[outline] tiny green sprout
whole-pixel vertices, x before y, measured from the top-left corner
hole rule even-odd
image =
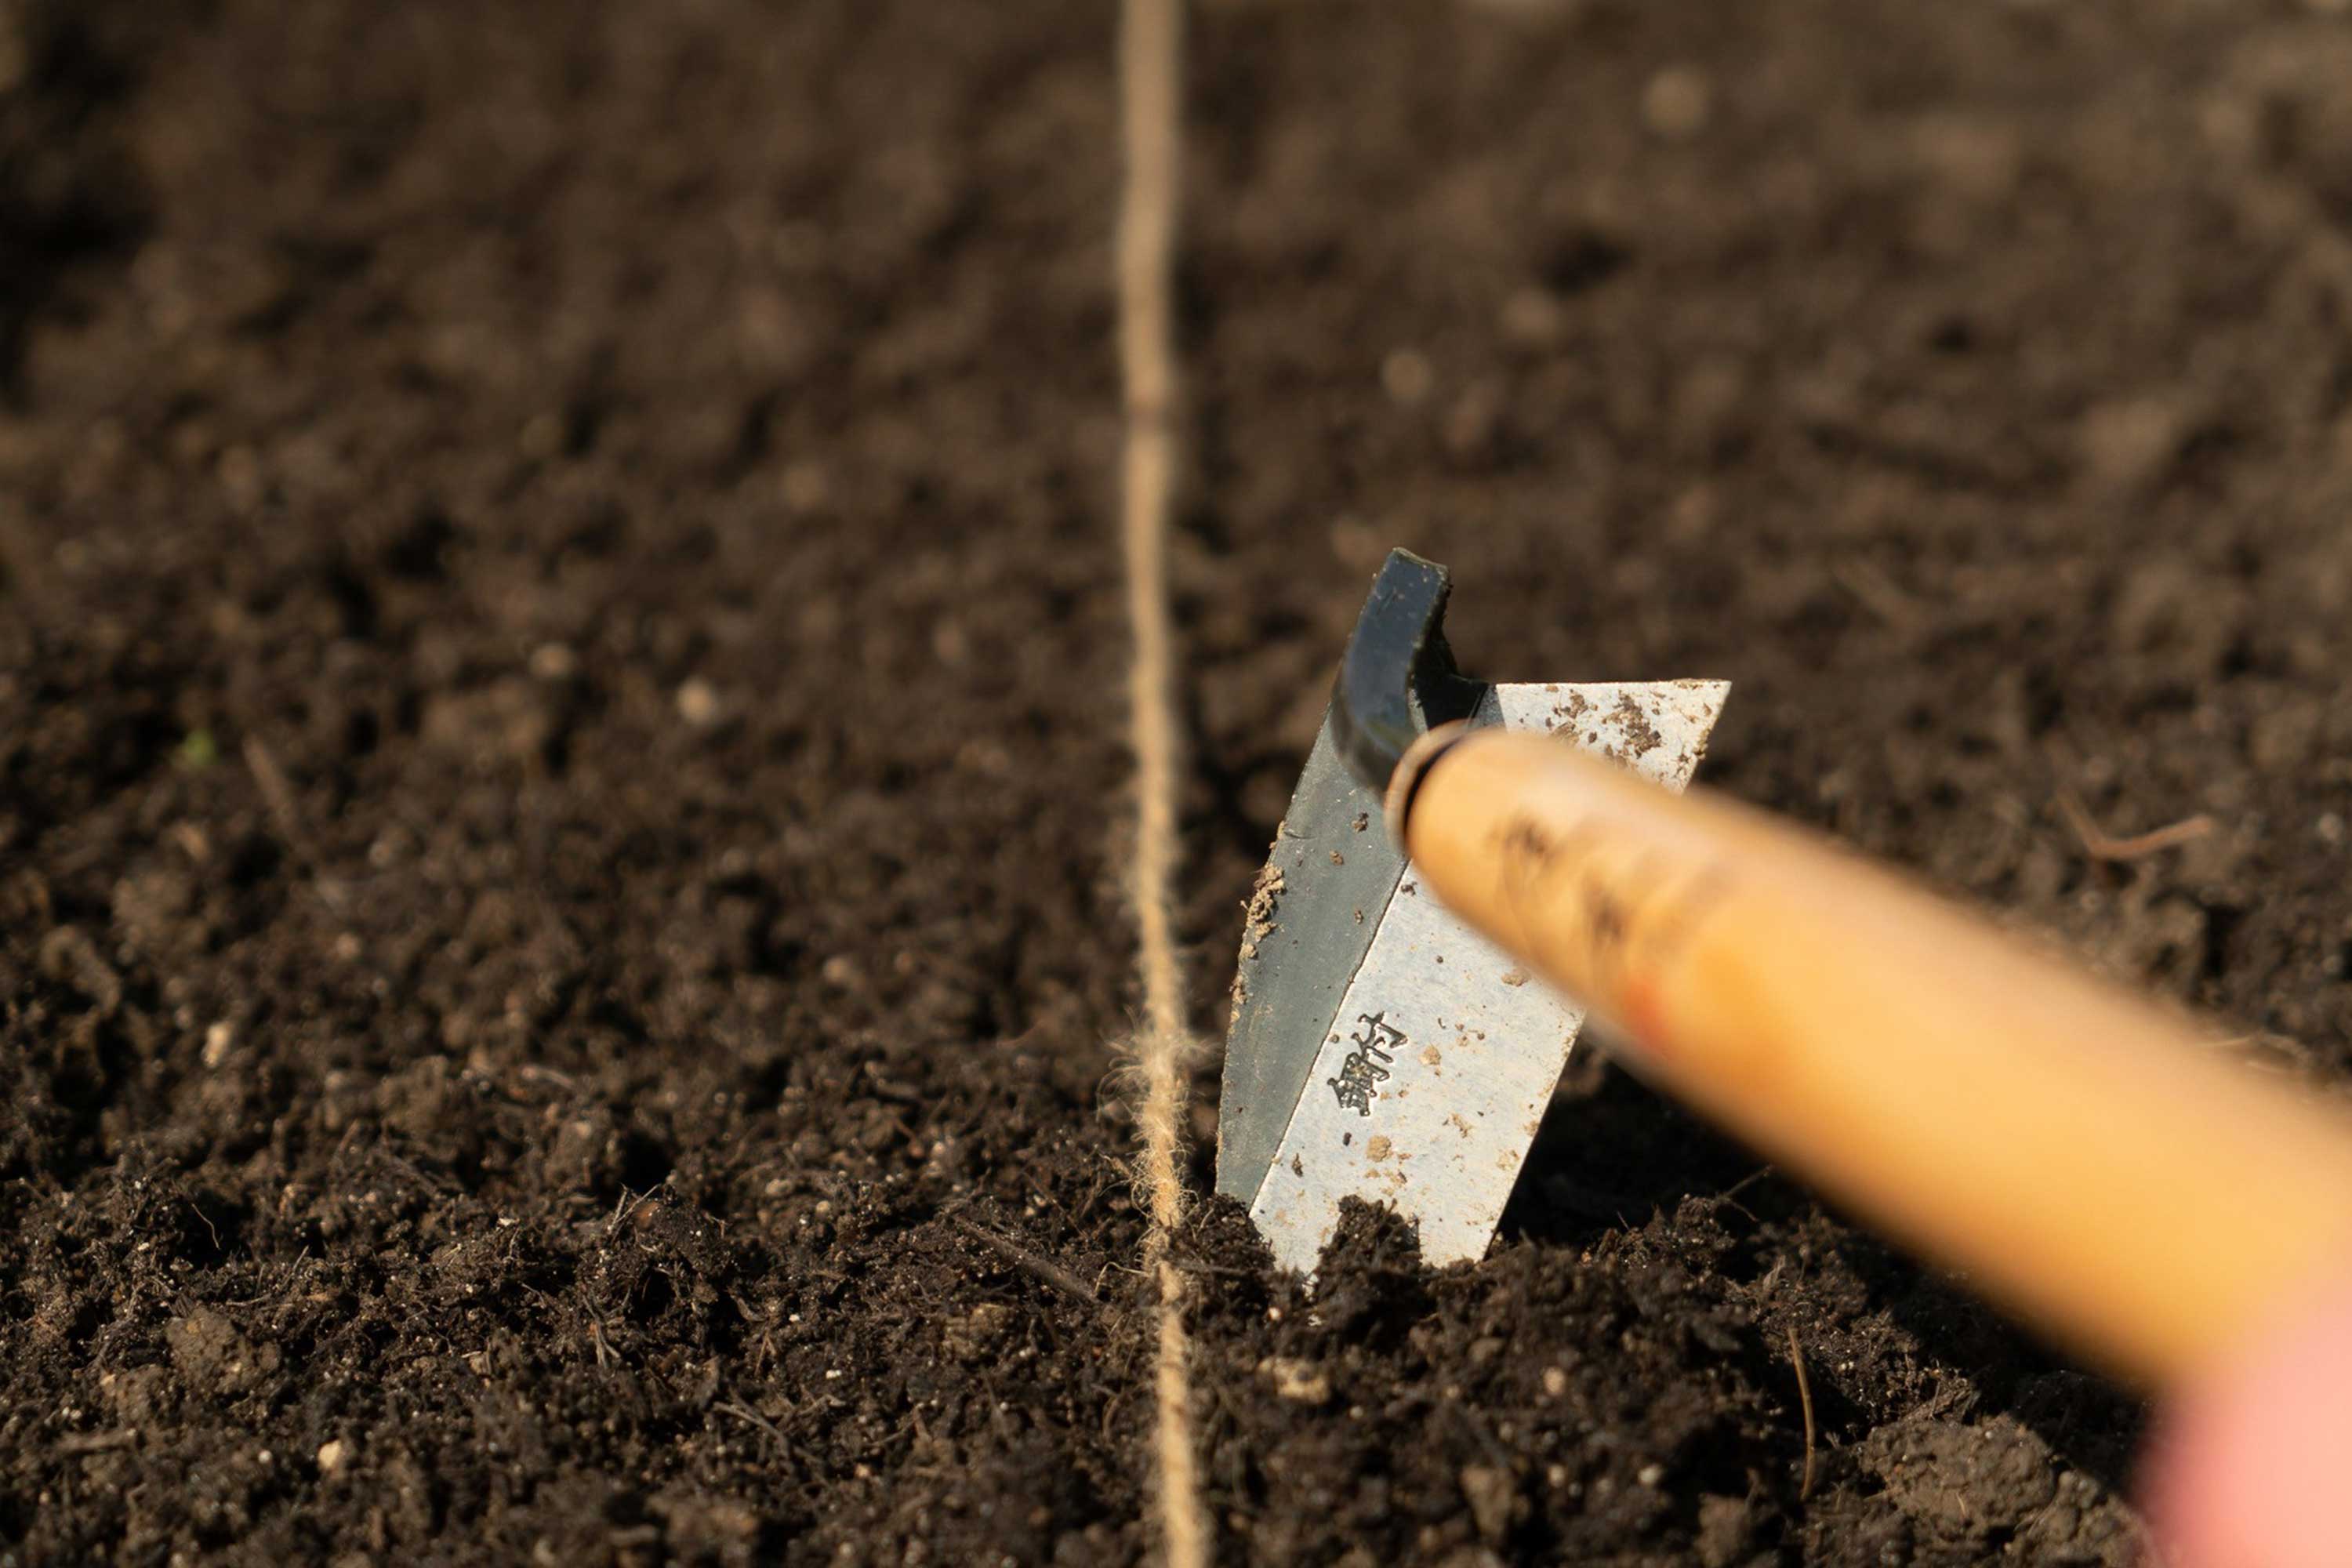
[[[219,752],[216,741],[208,728],[198,727],[188,731],[176,748],[175,762],[183,770],[200,773],[219,762]]]

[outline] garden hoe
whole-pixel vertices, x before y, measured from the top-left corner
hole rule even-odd
[[[1348,1195],[1389,1205],[1417,1224],[1427,1262],[1475,1259],[1489,1241],[1585,1013],[1620,1061],[2111,1370],[2150,1384],[2201,1369],[2352,1259],[2352,1121],[2228,1060],[2184,1021],[2067,968],[1806,831],[1686,785],[1728,689],[1723,683],[1484,685],[1455,671],[1441,630],[1447,574],[1401,550],[1382,568],[1344,658],[1328,711],[1251,904],[1238,972],[1220,1120],[1218,1189],[1244,1203],[1280,1263],[1311,1270]]]

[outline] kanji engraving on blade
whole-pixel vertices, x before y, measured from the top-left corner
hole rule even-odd
[[[1407,1040],[1403,1033],[1386,1022],[1384,1013],[1358,1016],[1359,1031],[1350,1040],[1358,1048],[1346,1054],[1338,1075],[1326,1080],[1341,1108],[1353,1110],[1360,1116],[1369,1117],[1378,1084],[1391,1077],[1388,1069]]]

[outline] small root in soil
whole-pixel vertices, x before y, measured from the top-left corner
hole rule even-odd
[[[1099,1305],[1099,1297],[1094,1289],[1067,1268],[1007,1237],[958,1217],[950,1221],[960,1231],[986,1247],[1037,1279],[1091,1305]]]
[[[2084,852],[2093,859],[2113,863],[2125,863],[2137,860],[2175,847],[2203,838],[2215,829],[2213,819],[2201,813],[2138,835],[2119,838],[2110,836],[2098,826],[2072,791],[2061,787],[2056,802],[2076,836]]]
[[[1809,1376],[1795,1326],[1792,1322],[1787,1326],[1788,1342],[1801,1401],[1804,1439],[1804,1454],[1799,1497],[1801,1502],[1809,1500],[1815,1480],[1817,1425]]]

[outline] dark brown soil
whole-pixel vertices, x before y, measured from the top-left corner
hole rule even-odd
[[[1097,0],[16,2],[0,20],[0,1556],[8,1562],[1135,1562],[1148,1549],[1138,1236],[1113,1075],[1133,999],[1117,868],[1124,807],[1107,238],[1117,177],[1110,6]],[[1177,559],[1192,745],[1188,932],[1204,1032],[1217,1033],[1242,905],[1379,552],[1406,542],[1457,569],[1456,649],[1493,677],[1727,675],[1738,683],[1710,777],[2072,941],[2109,969],[2227,1016],[2291,1071],[2352,1066],[2345,625],[2352,582],[2352,22],[2295,5],[1221,0],[1196,14],[1185,299],[1194,468]],[[1190,1231],[1207,1483],[1223,1559],[1272,1562],[2125,1563],[2138,1550],[2127,1475],[2142,1413],[1591,1061],[1574,1070],[1491,1258],[1433,1277],[1389,1226],[1362,1215],[1310,1301],[1214,1206]],[[2070,789],[2116,833],[2209,811],[2215,836],[2130,868],[2091,865],[2053,803]],[[1790,1333],[1819,1405],[1811,1497]]]

